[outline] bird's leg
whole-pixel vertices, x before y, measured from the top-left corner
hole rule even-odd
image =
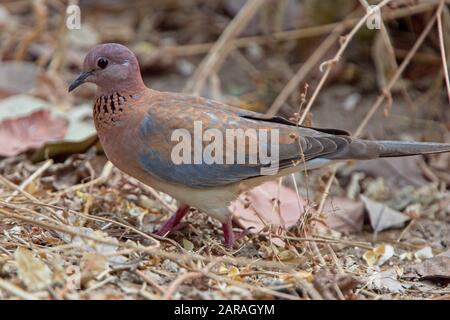
[[[164,236],[172,231],[179,224],[181,220],[189,211],[189,206],[185,205],[184,206],[180,206],[176,212],[171,216],[155,234],[160,236]]]
[[[235,240],[235,237],[232,226],[232,221],[231,219],[225,223],[222,224],[224,240],[224,243],[227,248],[232,248],[234,244]]]
[[[236,222],[237,221],[233,219],[232,221],[232,225],[236,228],[238,228],[242,230],[241,232],[237,233],[236,238],[235,240],[239,240],[243,238],[249,234],[250,234],[251,229],[255,229],[254,228],[253,226],[246,228],[245,228],[240,224]]]
[[[236,234],[233,231],[233,222],[231,218],[230,220],[225,223],[222,224],[224,239],[224,243],[227,248],[232,248],[236,240],[237,240],[241,239],[249,234],[251,228],[245,229],[244,229],[240,232]]]

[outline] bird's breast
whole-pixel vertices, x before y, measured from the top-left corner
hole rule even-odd
[[[123,120],[130,108],[129,97],[128,95],[116,92],[109,95],[101,95],[96,97],[94,102],[93,113],[94,121],[97,131],[105,130],[111,127],[120,126]]]

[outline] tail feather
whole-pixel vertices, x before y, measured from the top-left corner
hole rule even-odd
[[[440,143],[417,142],[411,141],[374,141],[381,146],[380,151],[379,157],[396,157],[416,155],[425,154],[432,154],[437,153],[450,152],[450,144]]]

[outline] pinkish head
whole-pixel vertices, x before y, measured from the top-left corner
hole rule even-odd
[[[69,85],[69,92],[85,82],[89,82],[97,84],[99,94],[110,94],[116,92],[129,92],[141,90],[145,87],[141,78],[139,66],[137,59],[133,52],[126,47],[122,45],[114,43],[108,43],[95,46],[89,51],[84,60],[83,67],[83,72]]]

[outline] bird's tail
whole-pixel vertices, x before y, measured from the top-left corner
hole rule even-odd
[[[388,157],[396,157],[417,155],[450,152],[450,144],[440,143],[417,142],[413,141],[385,141],[381,140],[379,141],[356,139],[351,139],[351,141],[341,149],[335,152],[325,155],[324,158],[331,160],[346,160],[357,159],[361,160],[366,159],[372,159]]]
[[[380,146],[379,151],[379,157],[396,157],[416,155],[425,154],[432,154],[437,153],[450,152],[450,144],[440,143],[417,142],[411,141],[373,141]]]

